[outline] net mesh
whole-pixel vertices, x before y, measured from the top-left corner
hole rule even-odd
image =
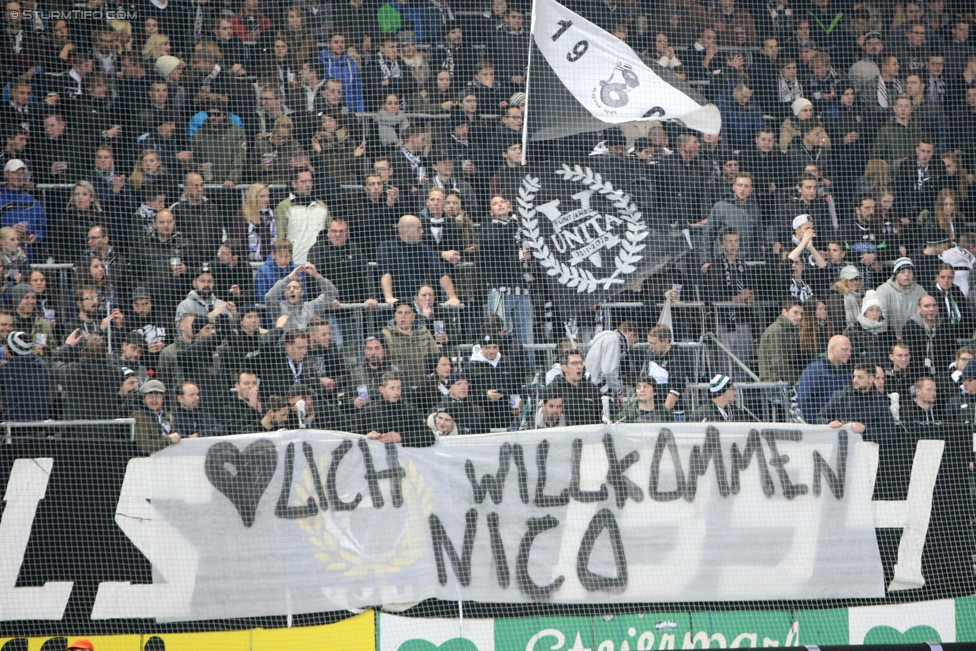
[[[589,651],[976,641],[972,537],[972,479],[976,298],[970,298],[976,249],[976,64],[970,3],[809,2],[517,2],[183,0],[9,1],[0,47],[4,182],[0,196],[0,478],[6,485],[0,529],[0,643],[3,649],[305,649]]]

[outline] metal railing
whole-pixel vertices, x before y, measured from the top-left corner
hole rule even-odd
[[[41,430],[46,429],[93,426],[108,427],[128,427],[130,440],[135,441],[135,418],[121,418],[108,420],[73,420],[69,421],[59,420],[33,421],[24,422],[6,421],[0,424],[4,429],[4,442],[8,445],[12,444],[13,438],[13,429],[24,429]]]

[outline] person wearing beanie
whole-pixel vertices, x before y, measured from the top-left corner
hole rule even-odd
[[[862,299],[859,312],[855,323],[849,325],[843,333],[851,341],[851,360],[855,363],[867,363],[884,368],[888,362],[888,356],[897,339],[889,324],[883,317],[881,303],[876,290],[867,290]]]
[[[904,326],[916,311],[919,299],[926,295],[926,290],[922,286],[915,282],[915,269],[913,261],[907,257],[901,257],[896,260],[892,269],[892,275],[878,290],[878,296],[884,317],[889,323],[897,336],[901,337]]]
[[[467,371],[474,400],[484,409],[488,428],[495,429],[506,429],[512,426],[514,411],[521,407],[522,400],[519,394],[520,380],[512,358],[502,353],[494,332],[488,332],[481,336],[473,348]]]
[[[158,75],[168,82],[175,81],[179,81],[182,76],[179,72],[175,77],[171,74],[179,68],[182,72],[183,61],[174,56],[166,55],[158,58],[155,63],[155,70]]]
[[[33,342],[41,342],[41,348],[35,352],[44,355],[48,346],[53,344],[53,329],[47,321],[37,314],[36,307],[37,303],[35,291],[32,286],[26,283],[20,283],[15,285],[11,293],[11,305],[14,319],[13,329],[29,333]]]
[[[452,409],[449,405],[442,405],[426,417],[426,423],[435,437],[456,436],[460,433],[457,426]]]
[[[50,373],[45,363],[34,351],[34,341],[28,333],[21,331],[13,331],[6,337],[5,346],[6,363],[0,366],[0,420],[25,422],[45,420],[49,418],[48,405],[52,398]]]
[[[709,400],[705,400],[693,411],[689,415],[687,421],[692,422],[738,422],[751,420],[735,403],[738,393],[732,378],[723,374],[716,374],[709,383]]]

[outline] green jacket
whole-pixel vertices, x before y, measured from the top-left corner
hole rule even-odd
[[[425,326],[414,330],[409,334],[405,334],[392,326],[386,326],[382,331],[391,363],[399,367],[404,375],[405,384],[412,387],[419,386],[428,373],[427,365],[429,356],[440,351],[440,347],[429,330]]]
[[[766,330],[762,335],[757,352],[759,361],[759,373],[761,381],[766,382],[784,381],[794,384],[799,381],[799,371],[796,353],[799,348],[799,326],[795,325],[785,316],[781,314]]]
[[[924,136],[914,120],[910,120],[910,124],[907,128],[899,124],[892,118],[881,128],[876,137],[870,154],[871,158],[883,158],[893,169],[907,156],[913,156],[919,139]]]
[[[169,438],[161,433],[155,414],[143,408],[133,412],[132,416],[135,420],[135,439],[140,451],[144,454],[148,455],[168,447],[172,442]],[[172,414],[164,409],[164,413],[171,424],[173,421]]]
[[[247,152],[247,140],[245,132],[240,128],[227,121],[217,127],[208,119],[191,140],[191,149],[195,165],[212,164],[212,174],[204,174],[206,183],[222,183],[228,180],[238,184],[241,180]]]
[[[627,404],[625,406],[618,416],[616,423],[623,423],[656,422],[675,422],[673,411],[661,405],[655,405],[655,410],[651,412],[641,411],[638,408],[638,400],[634,399]]]

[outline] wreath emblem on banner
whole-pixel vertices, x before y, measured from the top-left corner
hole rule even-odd
[[[550,277],[557,278],[559,283],[580,293],[591,293],[600,288],[607,292],[614,285],[625,284],[625,277],[636,270],[635,264],[644,258],[640,253],[648,246],[643,242],[650,234],[638,208],[629,195],[618,189],[591,168],[563,164],[554,174],[566,181],[581,184],[586,190],[573,198],[580,197],[583,208],[564,215],[558,211],[558,201],[536,206],[536,196],[543,187],[539,178],[527,175],[523,178],[517,201],[523,236],[536,259]],[[612,227],[600,232],[600,236],[572,254],[568,264],[557,257],[556,253],[545,240],[539,225],[539,212],[552,221],[555,237],[559,232],[559,223],[578,214],[584,217],[605,217],[607,225],[614,222],[626,226],[620,238]],[[597,268],[603,267],[600,249],[616,250],[613,271],[610,275],[599,277],[588,269],[577,266],[587,259]],[[616,209],[616,215],[603,215],[588,208],[591,195],[600,195]]]
[[[296,521],[298,525],[307,535],[309,540],[319,551],[313,555],[316,559],[326,564],[326,570],[341,573],[346,576],[363,578],[372,573],[380,577],[398,572],[416,562],[421,554],[421,550],[426,549],[426,529],[410,524],[404,529],[395,543],[372,559],[343,547],[340,543],[341,532],[330,527],[321,511],[314,518]],[[405,468],[406,476],[402,483],[404,501],[401,508],[406,512],[417,511],[419,518],[410,513],[404,520],[409,523],[426,522],[433,510],[433,490],[411,461]],[[301,483],[295,485],[295,494],[303,504],[316,493],[311,473],[306,469]],[[327,457],[323,456],[318,462],[320,467],[329,465]],[[393,508],[388,504],[385,508]]]

